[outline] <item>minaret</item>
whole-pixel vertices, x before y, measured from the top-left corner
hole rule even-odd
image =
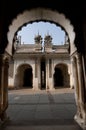
[[[44,45],[47,46],[51,46],[52,44],[52,38],[49,34],[45,36],[44,41]]]
[[[38,32],[38,36],[37,34],[34,39],[35,41],[35,50],[37,51],[41,51],[42,49],[42,39],[41,34],[40,36]]]
[[[37,34],[34,39],[35,40],[35,44],[42,44],[42,39],[41,34],[40,36],[38,32],[38,36]]]
[[[52,39],[51,35],[47,34],[44,39],[44,51],[47,52],[51,52],[52,50]]]

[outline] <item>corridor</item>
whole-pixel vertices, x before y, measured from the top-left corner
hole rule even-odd
[[[65,89],[58,89],[51,91],[47,91],[43,90],[36,91],[28,89],[14,90],[9,90],[8,96],[9,100],[9,106],[7,110],[7,114],[10,118],[10,120],[5,124],[1,126],[2,130],[20,130],[18,129],[25,130],[82,130],[80,127],[73,119],[76,112],[76,108],[74,94],[74,90],[72,90],[67,88]]]

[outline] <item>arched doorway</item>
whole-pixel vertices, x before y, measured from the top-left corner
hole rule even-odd
[[[69,87],[70,82],[69,84],[70,80],[70,78],[68,73],[68,69],[67,65],[63,64],[58,64],[57,66],[56,64],[54,71],[55,69],[54,77],[53,75],[54,79],[54,86],[55,88],[62,87]]]
[[[24,71],[23,84],[23,86],[29,88],[27,87],[32,88],[32,78],[33,80],[32,75],[32,68],[26,68]]]
[[[55,87],[59,86],[57,87],[63,86],[63,79],[64,81],[62,71],[60,68],[55,68],[54,79],[54,85]]]
[[[33,78],[32,67],[28,64],[23,64],[18,66],[15,74],[14,85],[16,88],[32,88],[33,86]]]

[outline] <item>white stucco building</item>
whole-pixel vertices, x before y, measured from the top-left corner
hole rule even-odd
[[[44,39],[44,43],[42,43],[42,39],[41,35],[38,34],[34,39],[34,44],[21,44],[18,40],[15,40],[15,52],[13,56],[13,58],[10,62],[9,69],[9,88],[21,88],[25,87],[35,89],[33,90],[38,90],[47,89],[51,90],[55,89],[59,87],[68,87],[72,88],[73,86],[73,78],[71,70],[71,64],[69,52],[69,45],[68,43],[64,43],[64,45],[54,45],[52,42],[52,38],[50,35],[46,35]]]

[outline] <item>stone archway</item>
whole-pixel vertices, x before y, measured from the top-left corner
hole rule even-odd
[[[54,70],[55,70],[54,74],[53,78],[54,76],[54,86],[55,88],[62,87],[69,87],[70,82],[70,78],[68,72],[68,68],[66,64],[63,64],[61,63],[56,65]]]
[[[55,88],[58,87],[63,87],[64,86],[63,81],[64,81],[62,71],[60,68],[56,67],[55,69],[54,78],[54,84]]]
[[[33,78],[32,73],[32,68],[30,66],[28,69],[27,67],[24,71],[23,82],[23,86],[28,88],[32,88],[32,78],[33,80],[32,76]]]
[[[7,53],[12,55],[13,40],[14,36],[19,28],[28,22],[32,22],[38,20],[44,20],[51,21],[57,23],[64,28],[67,33],[69,37],[70,42],[71,54],[73,54],[73,53],[76,49],[74,45],[75,34],[73,30],[74,30],[72,25],[71,24],[70,20],[67,19],[63,14],[59,14],[57,11],[53,11],[49,9],[39,8],[35,9],[34,9],[27,11],[26,11],[16,17],[17,18],[13,20],[11,26],[9,27],[9,31],[7,37],[8,35],[8,45],[6,49]],[[80,106],[82,107],[81,111],[83,112],[81,113],[84,113],[82,117],[80,117],[81,121],[81,125],[82,124],[84,119],[86,125],[86,99],[85,88],[86,88],[83,82],[84,82],[85,79],[83,77],[83,72],[82,59],[82,55],[80,55],[76,60],[76,61],[78,65],[78,69],[76,67],[75,70],[78,70],[78,75],[80,80],[79,79],[79,83],[78,87],[79,86]],[[82,26],[81,25],[82,21],[82,20],[78,23],[79,20],[78,20],[74,22],[79,25],[76,27],[78,31],[78,27],[81,26],[81,27],[81,31],[82,30]],[[80,40],[76,42],[78,43],[77,44],[83,40],[77,39],[78,40]],[[80,16],[78,15],[76,15],[73,17],[71,16],[70,16],[71,18],[75,18],[75,17],[76,16]],[[79,31],[79,35],[81,39],[81,37],[80,33],[81,34]],[[6,19],[2,19],[3,22]],[[73,10],[73,14],[74,12],[76,10]],[[84,17],[80,17],[81,19]],[[80,43],[81,45],[82,47],[82,43]],[[77,118],[80,116],[79,114]],[[71,14],[69,13],[68,13],[69,15]],[[78,18],[74,19],[76,20]],[[75,63],[76,62],[72,63],[75,64]],[[79,9],[81,12],[80,8]],[[78,33],[77,30],[76,32]],[[3,9],[4,11],[4,8]],[[73,67],[74,69],[74,66]]]
[[[28,64],[23,64],[18,66],[14,77],[15,77],[14,82],[14,86],[17,88],[24,88],[22,87],[32,88],[33,86],[33,78],[32,67]],[[28,74],[28,78],[27,76]]]
[[[74,29],[69,19],[66,18],[64,14],[61,14],[56,11],[53,11],[49,9],[41,8],[34,8],[36,9],[32,9],[28,11],[29,10],[24,11],[23,13],[18,15],[12,22],[13,23],[9,26],[9,30],[7,35],[8,39],[8,45],[6,49],[7,52],[11,55],[12,55],[13,41],[14,37],[19,29],[21,29],[21,27],[28,23],[36,21],[49,21],[54,23],[57,24],[63,28],[61,29],[64,29],[68,36],[70,42],[70,46],[71,52],[72,54],[74,50],[75,51],[76,49],[74,45],[75,34]]]

